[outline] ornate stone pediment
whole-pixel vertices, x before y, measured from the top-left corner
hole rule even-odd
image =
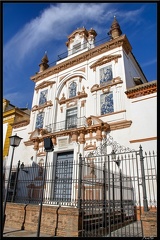
[[[35,88],[35,89],[38,93],[39,89],[40,89],[44,88],[50,85],[52,88],[52,85],[56,82],[54,81],[44,81],[41,83],[36,87]]]
[[[96,84],[92,86],[90,91],[93,92],[100,90],[104,91],[102,92],[107,92],[105,91],[109,92],[111,86],[123,83],[123,82],[119,76],[115,78],[114,78],[111,80],[105,83],[101,84],[97,85],[99,84]]]
[[[47,101],[43,104],[39,106],[38,105],[34,105],[32,109],[32,112],[38,110],[42,110],[46,107],[53,106],[52,101],[50,100],[48,101]]]
[[[90,66],[91,69],[96,70],[96,67],[99,66],[100,66],[107,63],[112,61],[113,60],[117,61],[121,56],[120,54],[116,54],[114,55],[108,55],[104,56],[99,59],[94,63]]]
[[[84,89],[82,89],[82,92],[77,92],[77,96],[70,98],[66,99],[64,94],[63,94],[61,99],[60,100],[57,98],[56,98],[58,101],[60,105],[66,103],[70,102],[68,103],[70,103],[74,101],[76,104],[77,100],[77,99],[86,98],[88,96],[87,93],[86,94]]]

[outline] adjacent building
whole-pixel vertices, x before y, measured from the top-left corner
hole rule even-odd
[[[18,127],[22,126],[25,126],[29,124],[30,114],[30,110],[27,108],[19,108],[10,103],[10,101],[6,99],[3,98],[3,159],[6,158],[7,158],[9,150],[9,138],[12,134],[12,128],[13,130],[15,123]]]

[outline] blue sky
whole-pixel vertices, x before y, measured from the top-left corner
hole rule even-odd
[[[106,38],[112,22],[115,15],[121,27],[122,33],[126,35],[131,44],[133,53],[141,67],[148,81],[157,80],[157,3],[151,3],[89,3],[39,3],[23,2],[11,3],[3,2],[3,17],[3,97],[7,99],[14,105],[18,107],[27,107],[31,108],[34,89],[35,84],[29,78],[39,71],[39,64],[46,50],[49,60],[49,64],[57,60],[59,55],[67,51],[66,43],[67,37],[76,29],[84,26],[88,30],[92,27],[97,33],[96,41]]]

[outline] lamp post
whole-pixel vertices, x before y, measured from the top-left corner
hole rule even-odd
[[[13,148],[11,159],[9,171],[9,173],[7,185],[5,196],[4,202],[3,215],[3,231],[4,229],[6,216],[5,214],[7,199],[8,192],[10,180],[11,175],[12,165],[14,153],[15,147],[18,147],[22,138],[21,138],[15,134],[16,135],[12,136],[9,137],[10,141],[10,146],[14,147]]]
[[[112,153],[112,158],[114,162],[115,162],[119,169],[120,184],[120,200],[121,214],[121,219],[123,223],[124,219],[123,207],[123,203],[122,200],[123,202],[122,187],[122,172],[120,166],[121,160],[120,162],[119,155],[117,161],[116,159],[116,155],[113,149],[112,152],[111,155]]]
[[[42,205],[43,201],[44,189],[45,182],[46,168],[48,153],[48,152],[52,152],[54,149],[54,148],[53,144],[50,138],[44,138],[44,149],[46,152],[45,165],[43,173],[42,187],[41,200],[39,212],[38,224],[37,233],[37,237],[39,237],[40,233],[41,220],[42,212]]]

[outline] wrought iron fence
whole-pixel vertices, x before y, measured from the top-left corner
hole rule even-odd
[[[27,165],[21,168],[20,160],[17,166],[12,168],[7,200],[14,203],[37,204],[41,203],[45,204],[67,206],[73,206],[80,209],[82,220],[82,228],[80,231],[80,236],[118,236],[112,234],[120,234],[117,230],[121,228],[121,237],[123,227],[123,232],[129,231],[127,236],[132,236],[130,232],[134,232],[134,236],[142,236],[142,230],[139,222],[135,223],[138,219],[137,207],[142,211],[148,211],[149,208],[157,208],[157,157],[155,153],[143,153],[141,146],[139,151],[123,152],[105,155],[97,155],[92,154],[85,157],[79,156],[79,159],[74,160],[69,157],[64,159],[62,158],[56,161],[46,164],[44,191],[42,195],[43,176],[45,164],[38,164],[34,162],[30,165]],[[134,223],[134,229],[130,230],[126,230],[125,226],[131,223]],[[7,184],[7,173],[10,170],[6,168],[5,173],[4,191]]]

